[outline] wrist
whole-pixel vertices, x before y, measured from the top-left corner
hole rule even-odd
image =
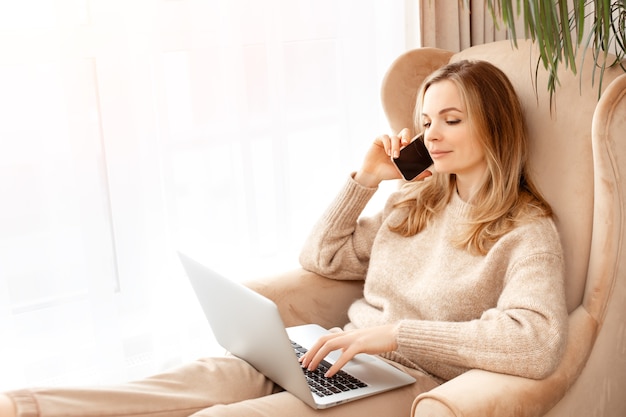
[[[377,188],[381,181],[381,179],[377,176],[359,169],[354,176],[354,180],[363,186],[370,188]]]
[[[398,342],[399,334],[400,323],[398,321],[398,323],[391,325],[391,333],[393,341],[393,351],[394,351],[398,350],[399,346]]]

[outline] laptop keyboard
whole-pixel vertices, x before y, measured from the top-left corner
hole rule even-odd
[[[330,378],[325,377],[324,375],[332,365],[324,360],[320,364],[317,369],[313,371],[303,368],[303,371],[312,392],[318,396],[323,397],[362,388],[368,385],[357,378],[342,370]],[[293,347],[297,357],[299,358],[308,350],[297,343],[291,341]]]

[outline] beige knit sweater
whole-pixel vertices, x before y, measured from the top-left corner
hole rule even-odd
[[[400,191],[392,194],[381,212],[370,218],[361,217],[361,213],[377,189],[362,187],[351,177],[313,229],[301,252],[300,261],[304,268],[330,278],[344,280],[365,279],[364,297],[353,303],[349,310],[350,323],[345,328],[361,328],[399,322],[398,350],[382,356],[447,380],[473,368],[534,378],[544,378],[556,368],[563,353],[567,329],[562,251],[558,234],[552,220],[547,218],[522,225],[502,237],[485,256],[477,256],[455,247],[449,243],[463,225],[469,206],[456,195],[441,214],[426,229],[412,237],[403,237],[389,230],[388,223],[397,224],[400,213],[391,206],[401,197]]]

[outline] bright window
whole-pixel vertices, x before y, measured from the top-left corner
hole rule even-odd
[[[73,383],[103,383],[140,377],[200,356],[220,353],[175,256],[178,248],[236,279],[254,278],[297,267],[297,255],[305,235],[350,172],[356,168],[372,139],[387,129],[379,104],[379,84],[389,63],[405,49],[404,1],[336,0],[21,0],[0,4],[0,193],[3,199],[0,232],[0,389]]]

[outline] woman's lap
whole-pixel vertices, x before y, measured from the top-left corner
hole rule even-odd
[[[244,361],[230,356],[219,358],[211,358],[196,361],[177,369],[137,381],[114,386],[34,389],[17,391],[9,394],[16,403],[19,417],[119,417],[123,416],[144,417],[159,417],[262,416],[325,416],[329,417],[351,415],[367,416],[392,415],[408,416],[414,398],[420,393],[433,388],[437,383],[431,378],[412,370],[408,371],[419,380],[415,384],[369,398],[319,411],[314,410],[292,395],[282,390]]]

